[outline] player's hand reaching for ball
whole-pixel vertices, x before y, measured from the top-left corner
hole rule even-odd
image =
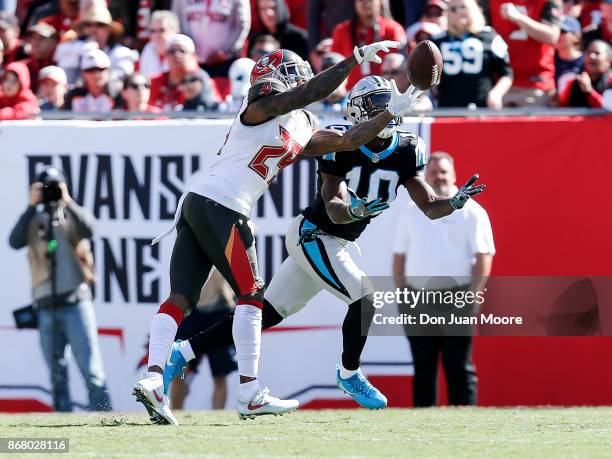
[[[385,53],[389,52],[391,48],[400,48],[401,43],[397,41],[386,40],[386,41],[377,42],[360,47],[356,46],[354,48],[353,53],[359,65],[365,62],[373,62],[378,64],[382,63],[382,58],[376,54],[381,51]]]
[[[474,184],[479,178],[479,174],[474,174],[468,181],[465,185],[461,187],[455,195],[451,198],[450,202],[451,206],[455,209],[461,209],[465,204],[471,197],[480,193],[486,189],[486,185],[482,184],[480,185],[474,186]]]
[[[425,91],[419,90],[412,85],[407,89],[405,93],[400,93],[394,80],[391,80],[391,84],[392,88],[391,93],[391,97],[387,109],[393,116],[403,116],[413,111],[414,108],[420,96]]]

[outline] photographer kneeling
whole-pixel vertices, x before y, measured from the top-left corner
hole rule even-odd
[[[19,219],[11,233],[9,243],[16,250],[28,245],[28,257],[31,269],[33,300],[38,310],[38,324],[43,354],[50,369],[54,409],[58,411],[72,411],[72,404],[69,393],[66,352],[69,344],[86,384],[89,395],[89,409],[95,411],[107,411],[112,409],[105,383],[105,377],[99,345],[90,285],[94,282],[93,260],[89,238],[93,235],[94,216],[85,209],[77,205],[69,195],[63,174],[57,168],[49,166],[39,176],[37,182],[30,186],[29,206]]]

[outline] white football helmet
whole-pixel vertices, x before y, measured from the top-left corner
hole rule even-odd
[[[387,80],[379,76],[366,76],[357,82],[348,94],[347,111],[347,118],[355,125],[370,119],[386,109],[391,97],[391,83]],[[401,121],[401,117],[395,117],[377,136],[381,138],[387,138],[391,137]]]

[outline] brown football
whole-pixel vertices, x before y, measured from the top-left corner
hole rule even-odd
[[[424,40],[415,47],[410,54],[408,60],[408,76],[412,84],[417,88],[421,90],[428,90],[439,84],[442,71],[443,61],[442,56],[439,49],[432,41]]]

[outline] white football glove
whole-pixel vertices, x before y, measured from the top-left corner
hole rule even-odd
[[[393,116],[403,116],[413,111],[414,106],[415,106],[420,95],[425,91],[419,90],[412,85],[409,87],[405,93],[401,93],[398,89],[394,80],[392,78],[391,83],[392,88],[391,97],[387,109]]]
[[[377,55],[380,50],[387,54],[390,50],[390,48],[400,48],[401,43],[397,41],[386,40],[386,41],[377,42],[360,47],[355,46],[353,52],[353,53],[359,65],[365,62],[373,62],[379,64],[382,62],[382,58]]]

